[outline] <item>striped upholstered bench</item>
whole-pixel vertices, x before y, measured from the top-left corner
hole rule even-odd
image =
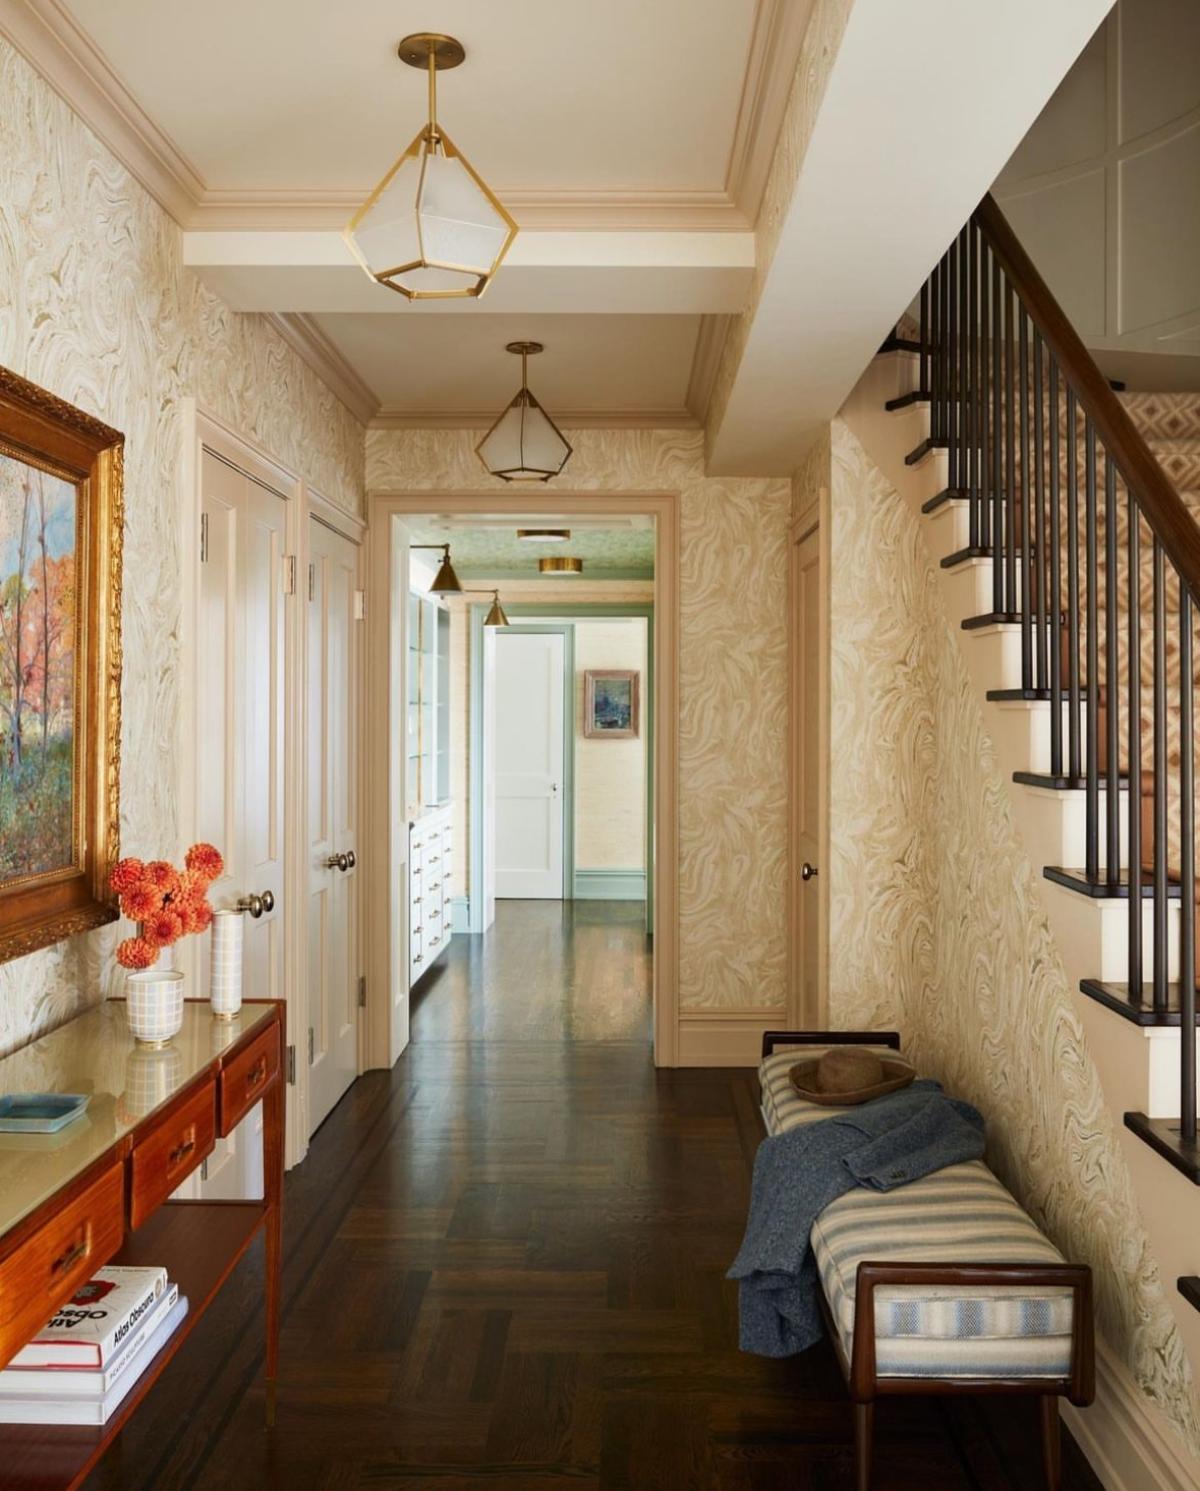
[[[869,1488],[875,1398],[884,1394],[930,1392],[1018,1392],[1040,1396],[1046,1481],[1051,1491],[1060,1485],[1058,1397],[1083,1405],[1092,1400],[1094,1370],[1090,1268],[1067,1263],[985,1164],[979,1161],[954,1165],[888,1193],[856,1188],[826,1207],[813,1226],[811,1240],[823,1288],[825,1320],[855,1403],[858,1491]],[[764,1036],[759,1078],[764,1126],[770,1135],[830,1117],[831,1109],[803,1100],[790,1085],[789,1072],[801,1054],[812,1058],[835,1044],[860,1044],[883,1055],[900,1048],[897,1034],[771,1032]]]

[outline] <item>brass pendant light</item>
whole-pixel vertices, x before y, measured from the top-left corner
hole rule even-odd
[[[463,594],[476,595],[490,594],[493,598],[492,603],[484,619],[483,624],[485,628],[505,627],[511,625],[501,603],[498,590],[469,590]]]
[[[442,552],[443,557],[433,581],[428,588],[428,594],[438,595],[460,594],[465,592],[451,562],[449,544],[410,544],[410,549],[436,549]]]
[[[373,279],[411,300],[479,297],[486,289],[516,236],[518,226],[437,122],[436,72],[459,66],[466,54],[457,39],[435,33],[416,33],[401,40],[397,52],[403,62],[428,72],[429,120],[346,226],[343,235],[356,259]]]
[[[546,482],[561,473],[572,453],[571,446],[527,387],[527,359],[544,351],[543,344],[531,340],[508,343],[505,350],[521,357],[522,379],[519,391],[476,447],[477,453],[489,473],[507,482]]]

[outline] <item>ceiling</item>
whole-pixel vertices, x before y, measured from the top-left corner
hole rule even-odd
[[[522,525],[510,517],[502,523],[471,527],[432,519],[415,521],[409,536],[412,543],[451,543],[451,557],[456,570],[465,577],[506,578],[537,575],[537,558],[548,555],[570,555],[584,559],[584,578],[651,578],[654,569],[655,533],[652,525],[609,527],[582,524],[565,516],[560,525],[568,528],[572,536],[568,542],[536,543],[517,539],[516,526],[548,528],[556,524],[542,514]]]

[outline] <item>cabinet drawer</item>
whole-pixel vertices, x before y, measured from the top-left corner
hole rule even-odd
[[[0,1365],[4,1365],[44,1325],[56,1309],[119,1250],[124,1236],[124,1169],[121,1163],[114,1164],[25,1242],[0,1262]]]
[[[222,1070],[220,1078],[220,1134],[226,1137],[263,1095],[279,1074],[279,1025],[273,1025],[257,1037],[251,1045]]]
[[[214,1149],[216,1125],[216,1085],[209,1081],[136,1144],[131,1157],[130,1200],[130,1227],[137,1229]]]

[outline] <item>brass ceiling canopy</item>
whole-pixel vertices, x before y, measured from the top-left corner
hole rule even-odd
[[[531,529],[517,528],[516,535],[518,541],[526,542],[555,543],[570,541],[571,529]]]
[[[572,448],[553,421],[529,390],[527,382],[527,361],[529,356],[540,354],[544,349],[543,344],[533,341],[515,341],[506,345],[506,352],[521,356],[522,378],[520,389],[477,446],[476,451],[489,473],[507,482],[546,482],[561,473],[572,453]]]
[[[372,278],[412,300],[479,297],[485,291],[517,234],[517,224],[449,138],[437,120],[436,73],[460,66],[466,51],[455,38],[432,32],[411,34],[399,42],[398,55],[403,62],[428,72],[428,121],[346,226],[343,236],[359,263]]]
[[[581,557],[565,556],[549,556],[540,558],[538,562],[539,572],[544,575],[555,575],[565,577],[581,575],[583,570],[583,561]]]

